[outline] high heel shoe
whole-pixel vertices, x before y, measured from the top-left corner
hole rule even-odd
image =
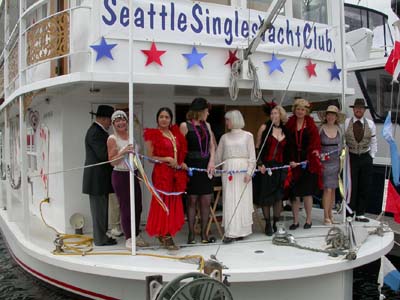
[[[195,237],[193,232],[189,232],[187,244],[196,244],[196,242]]]
[[[270,220],[268,219],[266,219],[265,222],[266,222],[265,229],[265,233],[267,236],[271,236],[273,235],[273,231]]]
[[[306,223],[308,222],[305,223],[303,228],[306,229],[310,229],[312,226],[312,222],[310,223]]]
[[[274,233],[277,232],[277,227],[276,223],[279,222],[280,218],[278,217],[274,217],[273,219],[273,223],[272,228]]]
[[[168,250],[178,250],[181,248],[175,244],[173,239],[172,236],[168,235],[167,235],[163,237],[159,237],[159,239],[162,244],[162,246]]]
[[[299,228],[299,223],[296,224],[292,223],[294,224],[290,225],[289,230],[297,230],[295,229]]]

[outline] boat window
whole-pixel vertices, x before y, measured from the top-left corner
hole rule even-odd
[[[368,8],[345,4],[345,16],[346,32],[352,31],[361,28],[369,28],[373,33],[373,42],[372,47],[376,49],[385,49],[389,47],[393,46],[393,42],[389,26],[387,22],[387,16],[384,14],[377,11],[372,10]]]
[[[231,1],[229,0],[202,0],[198,2],[204,2],[213,3],[227,5],[231,5]]]
[[[327,0],[304,0],[300,1],[296,0],[297,1],[293,1],[293,17],[296,18],[310,21],[314,21],[320,23],[327,24]]]
[[[387,73],[382,67],[378,69],[372,69],[368,70],[356,71],[357,79],[361,89],[370,109],[371,114],[373,117],[375,122],[383,122],[386,115],[389,110],[394,111],[398,108],[396,104],[397,99],[399,90],[396,84],[392,85],[392,80],[392,76]],[[393,85],[393,97],[391,97],[392,93],[392,87]]]
[[[256,10],[261,11],[267,11],[271,5],[273,1],[274,0],[247,0],[247,8]],[[285,14],[285,7],[283,7],[280,12],[281,16]]]
[[[33,128],[28,126],[27,131],[27,149],[28,165],[28,169],[31,171],[37,171],[37,156],[36,143],[35,132]]]

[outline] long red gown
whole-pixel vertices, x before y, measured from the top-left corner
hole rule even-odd
[[[147,233],[151,236],[164,236],[168,234],[173,236],[181,229],[184,224],[184,213],[182,199],[182,195],[174,196],[170,196],[159,194],[169,210],[169,215],[165,212],[157,201],[154,196],[152,197],[146,228]],[[154,164],[152,176],[152,181],[155,188],[165,192],[184,192],[188,181],[187,172],[183,170],[177,170],[164,163]],[[151,129],[149,128],[144,130],[144,140],[152,143],[153,149],[153,156],[160,157],[174,157],[174,151],[172,141],[164,136],[159,129]],[[187,145],[186,140],[176,125],[170,129],[175,138],[177,149],[177,160],[179,165],[183,163],[187,152]]]

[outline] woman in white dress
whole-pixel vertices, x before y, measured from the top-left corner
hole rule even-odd
[[[235,240],[240,240],[252,233],[252,215],[253,211],[252,190],[252,186],[251,181],[256,161],[253,135],[249,132],[242,130],[245,124],[243,117],[239,111],[235,110],[225,113],[226,128],[230,131],[221,137],[216,154],[216,159],[218,163],[224,162],[223,166],[223,170],[228,171],[243,170],[246,172],[236,173],[225,173],[222,175],[223,197],[223,224],[225,231],[223,243],[229,243]]]

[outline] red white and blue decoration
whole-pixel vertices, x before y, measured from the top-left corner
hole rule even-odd
[[[232,69],[232,65],[237,61],[239,61],[239,58],[237,56],[237,51],[239,50],[235,50],[233,51],[229,50],[229,56],[226,62],[225,61],[225,65],[228,65],[229,64]]]
[[[335,79],[340,80],[340,75],[339,75],[341,71],[342,70],[338,68],[336,64],[336,62],[334,62],[332,68],[328,68],[328,69],[331,74],[331,81]]]
[[[316,63],[312,63],[311,59],[310,61],[309,59],[308,62],[306,66],[305,67],[307,71],[309,78],[311,78],[313,76],[317,76],[315,69],[316,67]]]
[[[191,69],[196,66],[204,70],[203,60],[209,54],[205,52],[199,52],[195,45],[193,46],[190,53],[182,53],[182,55],[187,61],[187,69]],[[151,44],[150,49],[144,49],[140,50],[147,58],[145,65],[146,67],[153,63],[160,66],[163,66],[161,58],[168,50],[159,50],[154,40]],[[99,45],[91,45],[90,47],[97,52],[96,62],[105,57],[114,60],[111,50],[119,44],[108,44],[105,38],[102,37]],[[276,71],[284,73],[282,66],[286,59],[284,58],[280,59],[273,52],[272,54],[271,60],[262,62],[268,67],[269,76]],[[391,55],[393,59],[389,59],[386,68],[393,73],[396,73],[398,68],[400,73],[400,64],[397,63],[400,59],[400,43],[398,43],[397,51],[392,51]],[[308,78],[317,77],[316,67],[318,63],[315,63],[309,58],[305,67],[308,77]],[[228,50],[228,57],[224,64],[232,67],[240,59],[237,55],[238,49],[234,50]],[[336,79],[340,81],[340,74],[342,69],[338,68],[334,61],[332,67],[327,69],[330,73],[330,80],[332,81]]]
[[[196,65],[202,68],[204,68],[201,60],[202,60],[203,57],[207,55],[207,53],[199,53],[196,48],[196,47],[193,46],[192,51],[191,53],[182,54],[187,60],[188,62],[187,69],[189,69]]]
[[[286,59],[279,59],[274,55],[276,54],[272,54],[272,57],[270,61],[265,61],[264,64],[266,64],[269,68],[269,74],[273,74],[272,73],[277,70],[283,73],[283,71],[282,66],[281,66]]]
[[[113,55],[112,57],[111,51],[113,48],[117,46],[117,44],[107,44],[107,43],[104,37],[102,37],[99,45],[91,45],[90,47],[97,52],[96,61],[96,62],[100,60],[100,59],[104,57],[108,57],[109,59],[113,60]]]
[[[152,42],[150,49],[151,50],[141,50],[142,54],[143,53],[147,56],[147,60],[145,65],[147,66],[153,63],[155,63],[161,66],[162,66],[161,57],[161,56],[167,52],[166,50],[158,50],[155,43],[156,42]]]

